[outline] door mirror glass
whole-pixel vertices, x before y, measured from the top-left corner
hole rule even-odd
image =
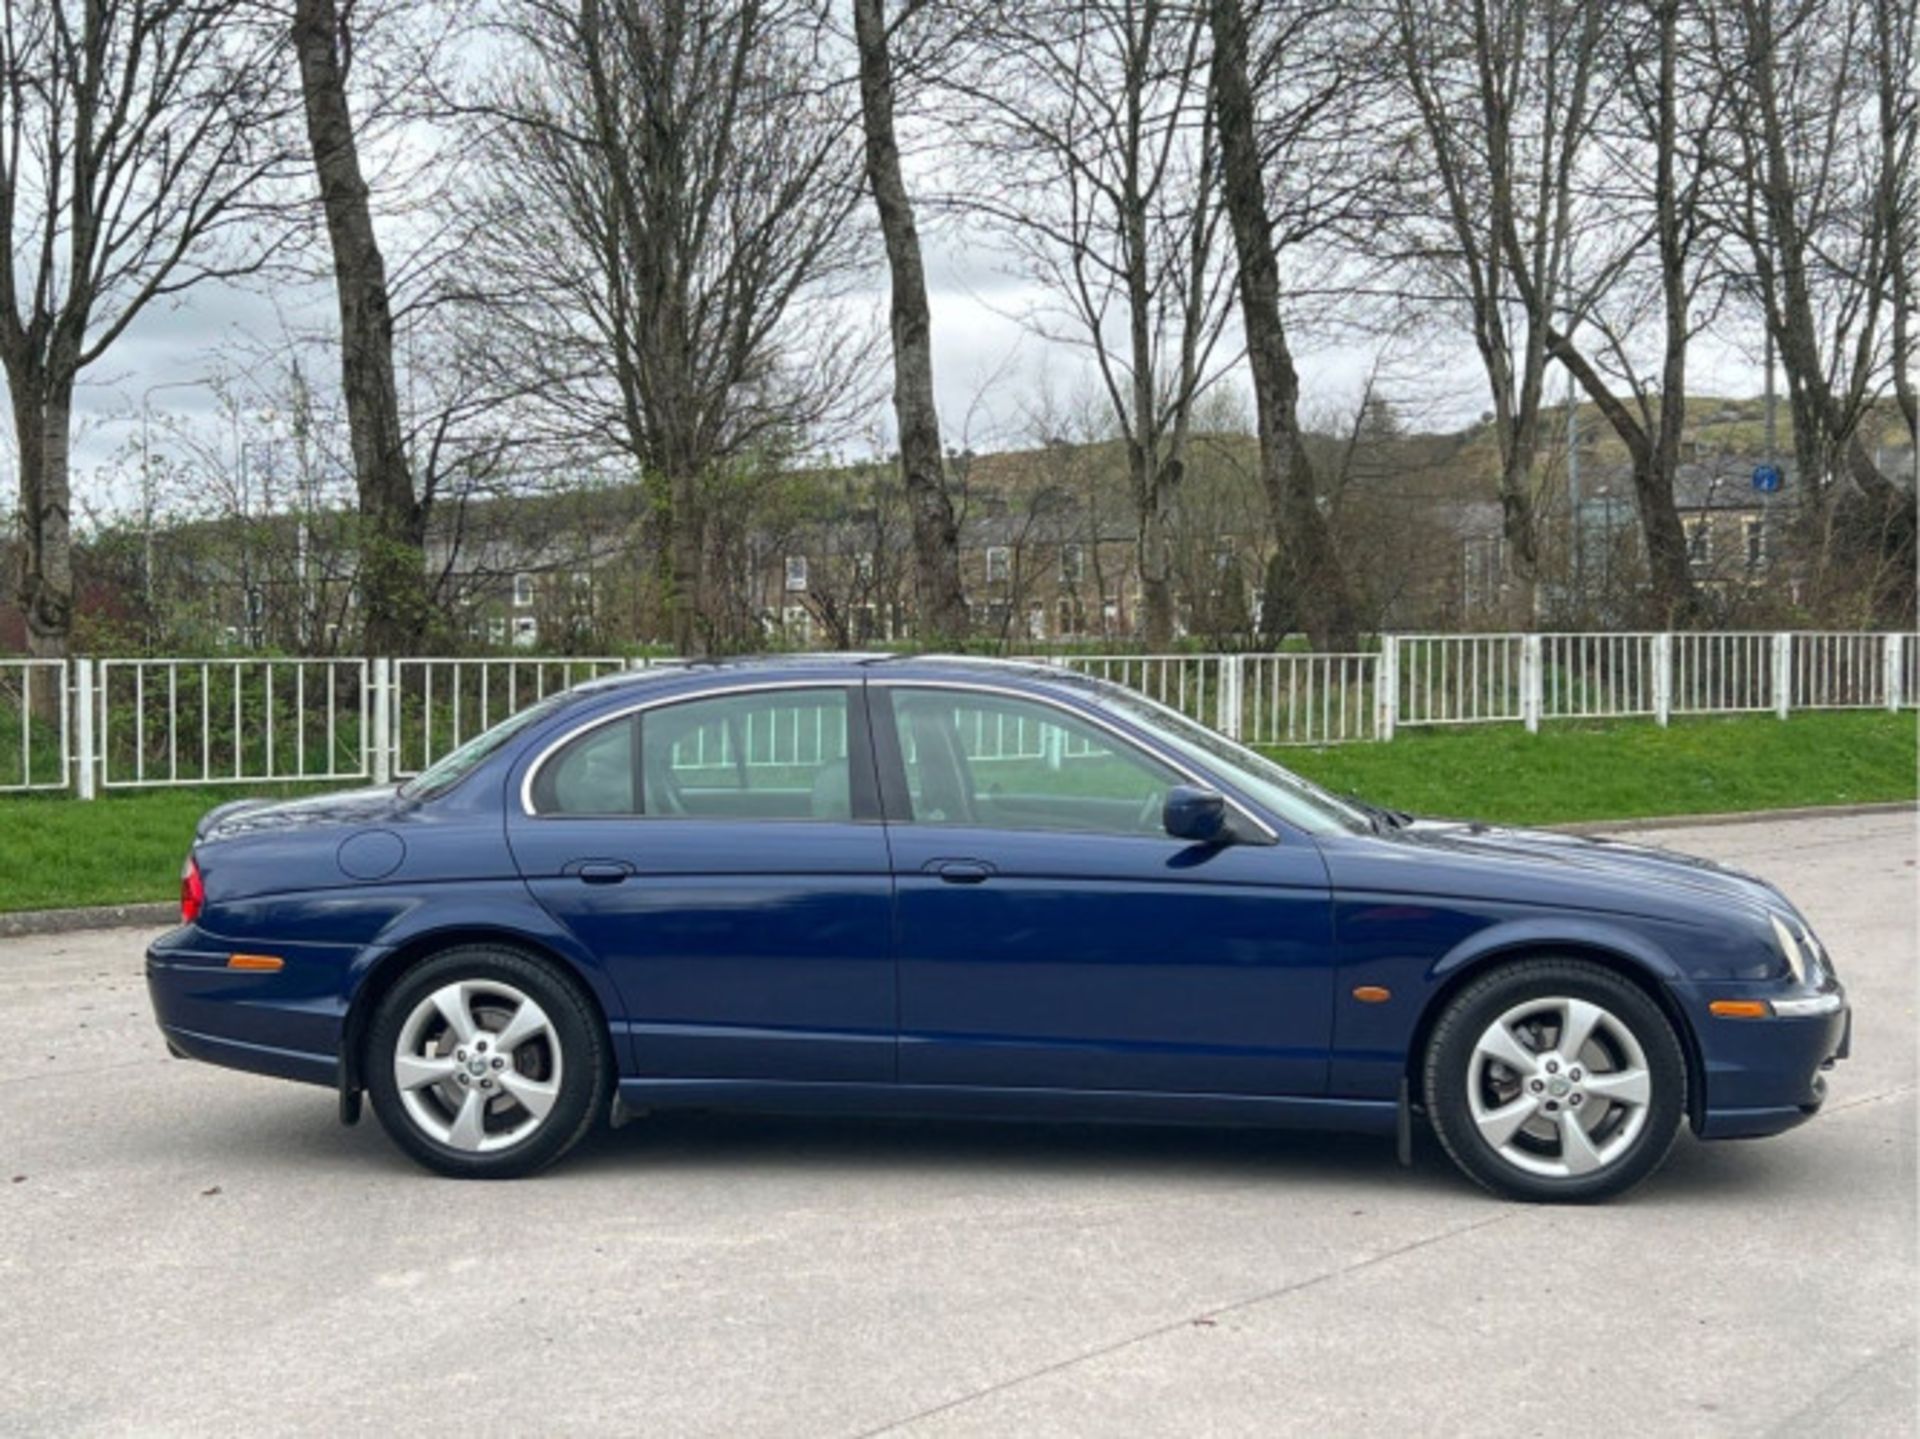
[[[1168,789],[1163,810],[1163,823],[1167,834],[1175,838],[1203,844],[1223,843],[1229,839],[1224,797],[1215,791],[1182,784]]]

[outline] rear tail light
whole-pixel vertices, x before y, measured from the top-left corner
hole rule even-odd
[[[192,923],[199,917],[205,905],[205,892],[202,877],[195,860],[189,855],[183,867],[181,882],[181,923]]]

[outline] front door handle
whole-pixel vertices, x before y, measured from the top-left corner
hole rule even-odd
[[[584,883],[604,885],[621,883],[631,872],[629,866],[615,862],[585,862],[580,865],[575,872]]]
[[[967,859],[943,859],[929,862],[924,868],[939,877],[943,882],[957,884],[976,884],[984,882],[995,872],[994,867],[986,861]]]

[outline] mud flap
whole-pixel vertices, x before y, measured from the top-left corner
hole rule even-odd
[[[1412,1109],[1410,1093],[1410,1082],[1402,1075],[1399,1085],[1396,1121],[1396,1157],[1401,1167],[1411,1168],[1413,1163]]]

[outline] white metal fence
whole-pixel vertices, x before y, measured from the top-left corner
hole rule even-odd
[[[1398,727],[1517,723],[1535,731],[1543,722],[1642,717],[1664,725],[1671,716],[1912,707],[1920,697],[1920,634],[1872,632],[1639,632],[1383,636],[1371,652],[1062,656],[1047,662],[1120,683],[1250,744],[1289,745],[1392,739]],[[416,773],[513,712],[588,679],[653,662],[612,658],[390,659],[225,658],[0,659],[0,793],[73,789],[88,799],[100,788],[392,779]]]
[[[124,788],[292,781],[336,781],[368,775],[369,663],[358,659],[141,659],[104,659],[97,662],[97,782],[107,788]]]
[[[397,777],[411,776],[520,709],[576,684],[625,669],[628,662],[616,657],[546,659],[526,658],[493,659],[404,658],[391,661],[388,714],[390,772]]]
[[[60,660],[0,659],[0,793],[66,788],[69,777],[68,761],[72,751],[69,731],[68,664]]]

